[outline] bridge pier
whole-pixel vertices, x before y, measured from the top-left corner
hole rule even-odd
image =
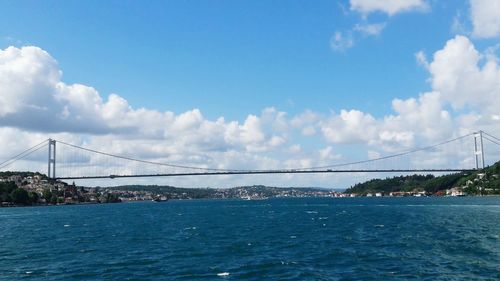
[[[483,131],[479,131],[475,133],[474,134],[474,155],[476,170],[480,169],[484,169],[485,165],[484,155],[483,136]]]
[[[48,173],[47,175],[49,179],[55,179],[56,177],[56,140],[50,139],[48,141]]]

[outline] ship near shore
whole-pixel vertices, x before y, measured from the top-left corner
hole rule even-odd
[[[165,196],[157,196],[151,200],[154,202],[158,202],[157,203],[163,202],[167,202],[169,199]]]

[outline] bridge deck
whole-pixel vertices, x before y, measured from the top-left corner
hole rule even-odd
[[[445,172],[468,172],[475,171],[475,169],[381,169],[367,170],[363,169],[355,170],[329,170],[268,170],[246,171],[209,172],[174,173],[158,174],[128,175],[119,175],[97,176],[85,176],[63,177],[56,177],[57,180],[84,179],[101,179],[108,178],[112,179],[117,178],[128,178],[151,177],[168,177],[191,176],[239,175],[268,174],[307,174],[330,173],[415,173],[424,172],[428,173]]]

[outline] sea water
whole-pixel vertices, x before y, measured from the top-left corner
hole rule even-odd
[[[500,197],[466,197],[462,198],[326,198],[274,199],[254,201],[222,200],[197,200],[90,205],[75,205],[46,207],[0,208],[0,280],[287,280],[500,280]]]

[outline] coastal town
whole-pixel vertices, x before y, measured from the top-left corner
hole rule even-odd
[[[277,197],[344,197],[343,193],[326,189],[314,188],[283,188],[260,186],[252,186],[229,188],[179,188],[168,186],[129,186],[107,187],[90,187],[78,186],[73,183],[69,184],[65,182],[50,180],[43,174],[26,172],[21,173],[11,172],[0,172],[0,207],[34,205],[92,204],[143,201],[154,201],[159,198],[172,199],[230,199],[259,200]]]
[[[93,188],[78,186],[61,181],[57,181],[49,180],[45,175],[38,173],[24,172],[20,173],[12,172],[0,172],[0,206],[4,207],[28,205],[51,205],[93,203],[106,203],[121,202],[117,195],[106,191],[102,191],[98,188]]]

